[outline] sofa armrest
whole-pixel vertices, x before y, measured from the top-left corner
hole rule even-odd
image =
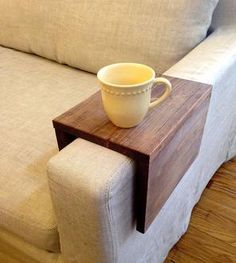
[[[62,253],[66,262],[89,262],[115,262],[116,252],[116,222],[128,222],[126,227],[124,227],[124,231],[131,229],[135,226],[132,210],[128,214],[132,217],[122,218],[122,214],[126,214],[125,209],[133,210],[133,188],[134,172],[135,166],[133,161],[127,157],[121,154],[81,139],[77,139],[65,148],[49,161],[48,168],[49,184],[57,217],[60,236]],[[115,209],[119,209],[119,218],[113,218],[117,215]],[[129,193],[124,195],[122,193]]]
[[[210,177],[224,159],[227,148],[231,130],[232,116],[236,112],[235,105],[229,105],[231,94],[236,97],[235,90],[232,86],[236,83],[235,71],[236,67],[236,33],[230,29],[215,32],[184,58],[165,73],[166,75],[209,83],[214,85],[213,98],[211,113],[208,119],[203,140],[204,146],[197,159],[187,173],[197,173],[191,176],[184,176],[151,226],[148,232],[144,235],[136,231],[133,202],[135,177],[135,163],[127,157],[113,151],[81,139],[76,140],[65,148],[49,161],[48,168],[49,183],[58,223],[63,257],[67,263],[94,262],[110,263],[121,262],[161,262],[171,247],[185,231],[193,207]],[[227,101],[223,101],[217,93],[225,90],[228,89]],[[215,129],[222,119],[222,129]],[[194,182],[196,189],[192,191],[191,186]],[[224,108],[217,110],[217,104]],[[218,134],[212,136],[212,129]],[[226,111],[229,116],[223,117]]]
[[[224,27],[219,29],[214,32],[206,39],[188,54],[181,60],[163,74],[175,77],[186,79],[214,85],[221,81],[225,74],[228,74],[229,70],[235,65],[236,61],[236,29],[231,27]]]
[[[213,126],[212,122],[220,115],[220,111],[225,111],[225,116],[222,116],[222,121],[230,117],[231,121],[229,129],[228,140],[229,148],[227,152],[226,160],[230,159],[236,155],[236,92],[236,30],[235,26],[225,26],[215,30],[212,34],[181,60],[163,74],[175,77],[196,81],[213,85],[212,97],[208,115],[215,117],[211,118],[208,118],[207,124],[210,128]],[[226,98],[235,98],[230,105]]]

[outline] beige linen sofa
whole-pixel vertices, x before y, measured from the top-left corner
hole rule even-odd
[[[208,182],[219,166],[236,154],[236,0],[205,0],[193,1],[189,0],[123,1],[95,1],[11,0],[0,0],[0,259],[0,263],[50,263],[54,262],[75,263],[156,263],[163,262],[171,248],[187,230],[192,210]],[[176,77],[212,84],[213,88],[209,111],[199,155],[179,183],[146,233],[142,234],[136,231],[134,207],[134,192],[135,162],[125,156],[79,138],[58,153],[57,145],[52,125],[52,119],[91,95],[99,89],[95,74],[100,67],[108,64],[122,61],[138,62],[148,64],[160,73]]]

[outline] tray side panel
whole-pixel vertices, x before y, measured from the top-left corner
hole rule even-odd
[[[196,157],[199,151],[208,109],[210,96],[205,100],[195,109],[194,113],[190,115],[181,128],[177,132],[174,137],[158,154],[153,161],[150,162],[149,167],[149,171],[147,187],[146,191],[147,193],[145,212],[146,216],[141,220],[137,222],[137,229],[141,232],[146,232],[146,231],[161,209],[177,185]]]

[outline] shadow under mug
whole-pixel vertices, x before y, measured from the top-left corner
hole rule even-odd
[[[136,126],[143,120],[149,109],[158,105],[170,95],[172,88],[171,84],[166,78],[155,78],[155,71],[150,67],[142,64],[132,63],[119,63],[106,66],[99,70],[97,76],[101,84],[102,101],[103,103],[104,109],[109,119],[117,126],[123,128],[128,128]],[[151,89],[158,83],[164,84],[165,88],[164,93],[158,98],[151,102]]]

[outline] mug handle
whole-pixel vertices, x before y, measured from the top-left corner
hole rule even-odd
[[[172,90],[172,86],[170,82],[170,81],[165,78],[159,77],[160,78],[155,78],[153,85],[159,83],[160,83],[164,84],[165,88],[165,90],[161,97],[159,97],[152,102],[150,103],[149,108],[149,109],[154,107],[158,105],[167,98],[170,94]]]

